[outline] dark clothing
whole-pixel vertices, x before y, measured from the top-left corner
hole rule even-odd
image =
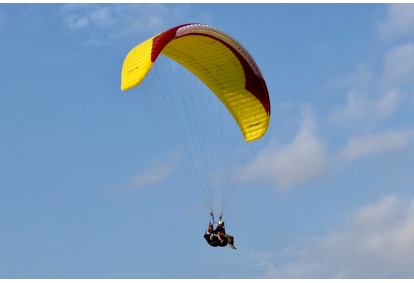
[[[220,226],[220,224],[214,231],[215,234],[217,234],[221,233],[222,235],[223,242],[219,244],[221,245],[219,246],[226,246],[227,244],[232,245],[234,244],[234,240],[233,236],[228,235],[226,234],[224,226]]]
[[[224,233],[222,234],[227,234],[225,232],[225,228],[220,226],[221,225],[217,226],[217,227],[214,232],[214,233],[218,234],[220,232]]]
[[[210,246],[216,247],[220,245],[220,240],[219,242],[218,238],[213,235],[214,236],[210,236],[213,234],[208,234],[206,230],[206,234],[205,232],[204,237],[207,242]]]

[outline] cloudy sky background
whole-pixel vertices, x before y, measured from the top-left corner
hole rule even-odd
[[[412,268],[414,244],[414,5],[358,4],[87,4],[0,4],[0,278],[413,278]],[[272,120],[267,134],[255,148],[254,159],[247,165],[226,211],[227,231],[235,236],[237,250],[208,248],[202,236],[209,220],[208,212],[178,162],[173,150],[163,143],[159,131],[143,124],[148,113],[138,111],[137,98],[120,92],[120,73],[124,57],[134,46],[155,34],[177,25],[191,22],[207,23],[232,35],[247,48],[256,60],[266,80],[272,102]]]

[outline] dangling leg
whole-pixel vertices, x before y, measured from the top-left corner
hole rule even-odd
[[[233,249],[237,249],[234,245],[234,237],[229,235],[228,234],[228,239],[229,247]]]

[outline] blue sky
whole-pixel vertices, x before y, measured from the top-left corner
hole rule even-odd
[[[360,4],[91,4],[0,4],[0,278],[358,278],[413,278],[414,215],[414,5]],[[238,250],[208,247],[202,236],[210,218],[202,200],[184,172],[171,156],[173,150],[163,142],[158,129],[145,126],[149,114],[140,110],[136,96],[120,91],[120,76],[123,60],[130,49],[146,39],[173,26],[191,22],[206,23],[231,34],[253,55],[266,80],[272,103],[271,123],[267,133],[254,148],[254,157],[246,166],[226,210],[226,230],[234,236]]]

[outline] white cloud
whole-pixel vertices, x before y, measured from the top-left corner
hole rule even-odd
[[[345,146],[338,154],[338,159],[341,161],[345,161],[349,162],[358,158],[402,149],[414,141],[414,130],[388,130],[390,131],[369,134],[359,137],[350,138]]]
[[[61,7],[61,12],[63,16],[63,20],[69,30],[73,32],[84,33],[88,37],[89,43],[99,44],[122,38],[144,34],[150,35],[160,32],[169,26],[169,21],[176,21],[183,17],[187,8],[186,5],[175,6],[157,3],[158,4],[66,4]]]
[[[414,272],[412,265],[414,258],[414,205],[414,199],[409,204],[393,195],[385,197],[375,204],[365,206],[350,215],[346,224],[340,230],[318,238],[304,239],[299,245],[285,249],[286,263],[276,263],[276,259],[280,260],[280,255],[274,257],[270,252],[252,254],[249,259],[253,262],[261,273],[263,278],[413,278]]]
[[[244,182],[258,181],[265,182],[277,189],[287,189],[314,181],[330,172],[331,169],[338,166],[345,166],[360,158],[368,158],[374,156],[403,150],[410,146],[414,145],[414,130],[410,128],[404,129],[389,130],[380,132],[371,133],[350,137],[342,148],[335,153],[329,153],[328,146],[328,142],[321,140],[317,133],[317,127],[312,114],[308,109],[303,110],[303,118],[301,126],[298,133],[290,143],[283,145],[272,143],[262,150],[252,162],[246,166],[239,181]],[[395,104],[393,101],[398,99],[394,98],[395,93],[391,92],[373,105],[378,113],[370,112],[370,106],[365,110],[373,115],[380,115],[387,116]]]
[[[353,73],[347,77],[342,79],[337,79],[330,82],[331,87],[347,88],[346,101],[344,105],[334,108],[328,118],[330,122],[336,125],[374,125],[392,116],[405,99],[405,96],[399,91],[399,85],[396,80],[397,75],[402,78],[404,76],[408,78],[409,68],[397,67],[399,61],[404,59],[403,54],[408,55],[409,52],[403,52],[398,50],[388,53],[384,63],[385,67],[383,80],[379,80],[380,74],[376,75],[368,69],[370,68],[363,64],[359,64]],[[412,59],[406,58],[405,61],[409,61]]]
[[[259,153],[252,163],[246,166],[244,170],[244,175],[240,178],[240,182],[256,181],[265,182],[277,189],[288,189],[300,185],[312,182],[331,172],[332,168],[347,166],[359,158],[367,158],[383,154],[400,151],[414,145],[414,130],[410,128],[394,129],[349,137],[344,146],[334,153],[329,153],[328,142],[321,140],[317,133],[317,125],[311,112],[308,108],[303,111],[303,120],[298,133],[290,143],[283,145],[272,143]],[[397,106],[401,103],[402,99],[397,91],[390,91],[384,97],[370,103],[362,99],[359,103],[357,98],[348,104],[348,108],[345,113],[347,119],[355,118],[359,115],[360,121],[365,121],[369,119],[368,115],[375,116],[374,120],[384,119],[394,113]]]
[[[414,4],[392,4],[388,6],[387,15],[385,19],[377,22],[378,30],[379,28],[380,36],[384,39],[390,39],[402,36],[414,34]]]
[[[148,169],[144,171],[138,173],[131,177],[130,184],[130,190],[137,190],[141,188],[155,184],[164,180],[171,176],[175,170],[177,166],[178,162],[177,156],[171,155],[166,159],[161,161],[159,160],[154,160]]]
[[[363,93],[352,90],[348,92],[346,104],[343,108],[338,108],[331,113],[329,118],[331,122],[338,124],[349,123],[351,122],[358,123],[362,121],[366,123],[370,122],[375,123],[386,119],[392,116],[404,100],[404,96],[396,89],[391,89],[379,98],[370,98]]]
[[[298,185],[313,180],[321,174],[327,168],[329,161],[326,145],[320,140],[316,134],[316,125],[313,117],[308,108],[303,111],[303,121],[298,134],[290,144],[282,146],[273,144],[264,149],[250,165],[246,166],[245,173],[241,180],[242,181],[260,180],[268,182],[277,188],[286,189],[294,185]]]
[[[374,77],[368,66],[365,64],[358,64],[355,69],[350,75],[343,78],[335,78],[330,80],[327,84],[327,86],[331,87],[348,88],[352,85],[352,89],[355,89],[359,91],[364,91],[373,81]]]
[[[335,108],[329,116],[329,120],[337,126],[346,124],[369,127],[378,125],[381,122],[393,116],[401,105],[406,101],[412,91],[412,86],[414,82],[414,42],[406,42],[406,43],[394,46],[384,52],[379,65],[383,67],[382,71],[375,71],[381,68],[372,68],[363,64],[358,64],[353,73],[347,77],[342,79],[337,79],[330,82],[330,86],[334,87],[347,88],[345,104]],[[408,5],[392,5],[390,9],[394,12]],[[411,10],[414,12],[413,5],[409,5]]]
[[[414,42],[409,42],[409,43],[402,45],[397,46],[392,48],[385,54],[384,69],[384,80],[389,84],[398,84],[414,82]]]

